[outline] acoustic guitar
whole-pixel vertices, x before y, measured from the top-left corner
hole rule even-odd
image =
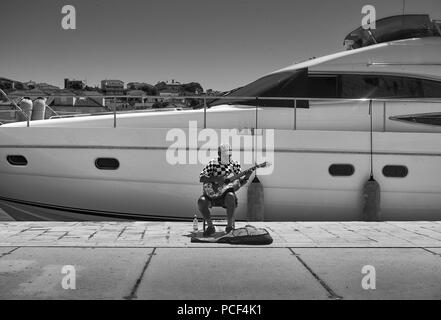
[[[240,188],[240,184],[237,180],[249,173],[257,169],[257,168],[261,168],[269,166],[271,164],[268,162],[263,162],[265,163],[258,164],[243,171],[239,173],[226,178],[223,183],[207,182],[203,184],[203,191],[206,195],[212,199],[216,199],[221,197],[227,192],[232,190],[236,191]]]

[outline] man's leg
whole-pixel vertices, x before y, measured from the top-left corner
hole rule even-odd
[[[209,207],[210,207],[210,200],[208,200],[205,196],[201,196],[198,200],[198,204],[199,210],[204,218],[206,222],[209,227],[212,227],[213,225],[211,218]]]
[[[228,223],[228,227],[233,227],[234,221],[234,214],[236,206],[236,197],[234,193],[232,192],[228,192],[225,196],[225,204],[227,213]]]

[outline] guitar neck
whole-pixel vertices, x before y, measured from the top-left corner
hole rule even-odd
[[[232,181],[236,180],[247,174],[248,172],[253,171],[259,166],[256,165],[243,171],[238,174],[234,175],[228,180]]]

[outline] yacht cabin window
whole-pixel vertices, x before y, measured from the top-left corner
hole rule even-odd
[[[101,170],[116,170],[119,168],[119,164],[120,165],[118,160],[114,158],[98,158],[97,160],[96,158],[95,165],[96,167]]]
[[[342,176],[346,177],[351,176],[354,174],[355,170],[354,166],[351,164],[332,164],[329,168],[328,170],[330,175],[335,177]]]
[[[339,98],[339,80],[337,75],[316,75],[312,74],[308,76],[308,97],[317,98]]]
[[[24,156],[20,155],[8,155],[7,158],[8,163],[14,166],[26,166],[28,163],[27,159]]]
[[[406,166],[400,165],[386,165],[385,167],[384,165],[382,172],[385,177],[399,178],[403,178],[407,176],[408,174],[408,169]]]
[[[416,78],[387,75],[372,75],[354,74],[352,75],[346,74],[341,76],[341,98],[412,98],[441,98],[441,82]]]

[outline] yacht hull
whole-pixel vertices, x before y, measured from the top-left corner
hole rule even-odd
[[[35,219],[68,220],[106,220],[122,219],[141,220],[145,219],[190,220],[197,211],[197,200],[202,191],[198,178],[204,163],[190,163],[191,157],[190,152],[208,152],[203,141],[192,147],[188,141],[174,142],[167,141],[168,129],[86,128],[79,130],[75,128],[32,128],[2,128],[0,142],[0,197],[2,208],[13,216],[35,213]],[[331,221],[362,220],[363,186],[370,174],[370,132],[340,131],[274,130],[274,151],[267,154],[273,164],[270,174],[260,171],[259,178],[264,188],[265,221]],[[383,220],[439,220],[441,216],[441,146],[438,133],[374,132],[373,173],[381,188],[381,216]],[[409,171],[405,178],[384,177],[383,168],[387,165],[405,166]],[[247,185],[238,192],[239,201],[237,220],[247,220]],[[95,160],[102,157],[118,159],[120,165],[117,170],[99,170],[95,165]],[[350,176],[332,176],[328,168],[334,164],[351,164],[355,172]],[[172,144],[186,156],[187,163],[172,164],[168,157]],[[13,166],[6,161],[7,155],[23,155],[28,161],[27,166]],[[244,160],[247,148],[243,146],[233,152],[233,157]],[[215,213],[222,213],[222,208],[214,208]],[[212,154],[216,154],[216,148],[209,148]],[[182,129],[188,135],[192,134]]]

